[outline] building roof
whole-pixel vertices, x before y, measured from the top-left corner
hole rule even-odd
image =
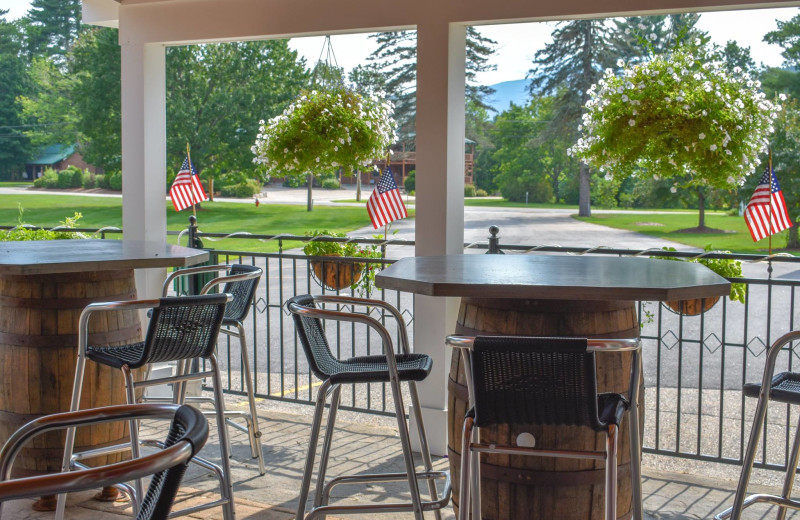
[[[75,151],[76,146],[74,145],[55,144],[44,147],[37,151],[37,154],[35,158],[27,162],[27,164],[38,165],[51,165],[63,160],[72,155]]]

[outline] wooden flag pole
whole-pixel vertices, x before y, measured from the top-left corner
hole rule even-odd
[[[190,154],[190,146],[187,140],[186,147],[186,152],[190,175],[194,174],[193,173],[193,168],[191,159]],[[193,214],[196,218],[196,209],[194,199],[194,197],[192,197],[192,206]]]

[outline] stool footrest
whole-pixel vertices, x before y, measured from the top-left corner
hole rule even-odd
[[[323,504],[311,510],[305,520],[311,520],[321,515],[338,514],[363,514],[367,512],[378,513],[407,512],[413,512],[413,504],[409,502],[390,503],[369,505],[328,505],[330,490],[337,484],[359,484],[375,482],[406,481],[408,476],[404,473],[383,473],[379,474],[343,475],[332,479],[325,487],[323,494]],[[444,488],[439,499],[434,501],[422,501],[422,511],[436,511],[449,506],[452,490],[449,471],[426,471],[415,473],[417,480],[444,479]]]
[[[800,510],[800,501],[784,498],[778,495],[762,494],[754,494],[750,495],[744,500],[742,508],[743,510],[752,505],[759,503],[765,503],[782,507]],[[732,507],[721,512],[714,517],[715,520],[724,520],[730,517],[732,512]]]

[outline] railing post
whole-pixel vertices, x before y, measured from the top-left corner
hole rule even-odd
[[[488,239],[489,245],[488,250],[486,254],[504,254],[504,252],[500,250],[499,245],[499,238],[497,235],[499,232],[499,227],[494,225],[489,227],[490,236]]]

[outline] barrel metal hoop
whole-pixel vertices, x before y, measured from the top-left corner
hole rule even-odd
[[[497,466],[481,461],[481,477],[491,480],[506,482],[514,484],[522,484],[537,487],[570,487],[603,485],[605,477],[605,469],[578,471],[547,471]],[[630,463],[618,465],[618,479],[630,478]],[[454,451],[452,447],[448,446],[449,458],[460,464],[461,454]]]
[[[78,334],[68,334],[40,336],[25,334],[17,334],[0,331],[0,344],[36,348],[57,348],[76,347],[78,343]],[[96,345],[106,345],[125,342],[134,343],[140,340],[141,334],[141,325],[137,323],[131,326],[110,331],[89,334],[89,344]]]

